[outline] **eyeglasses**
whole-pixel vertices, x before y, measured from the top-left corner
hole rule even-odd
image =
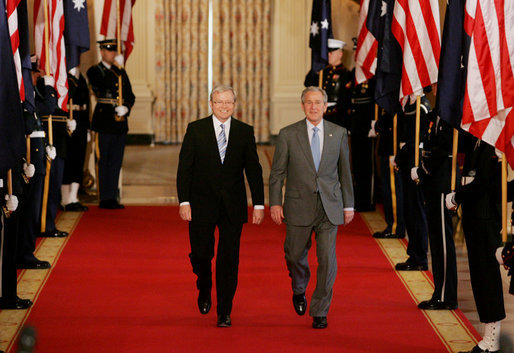
[[[213,101],[213,104],[216,105],[233,105],[236,103],[233,101]]]

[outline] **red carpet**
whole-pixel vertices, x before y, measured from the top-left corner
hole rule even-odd
[[[267,213],[265,224],[259,226],[245,225],[242,237],[239,284],[232,315],[233,327],[228,329],[215,328],[215,307],[205,316],[200,315],[196,306],[196,289],[188,258],[189,248],[186,223],[179,219],[177,207],[146,207],[140,206],[118,211],[107,211],[92,207],[84,215],[73,233],[27,321],[38,329],[38,353],[129,352],[341,352],[434,353],[447,351],[439,338],[409,295],[359,216],[347,227],[341,228],[338,242],[339,270],[334,289],[334,297],[328,318],[329,326],[325,331],[311,329],[311,317],[298,317],[292,308],[290,282],[285,265],[282,245],[286,228],[273,225]],[[311,252],[311,271],[315,274],[315,248]],[[307,294],[309,300],[315,284],[313,277]]]

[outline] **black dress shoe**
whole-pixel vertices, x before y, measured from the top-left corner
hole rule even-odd
[[[120,204],[115,200],[102,200],[101,202],[100,200],[99,208],[106,209],[123,209],[125,208],[124,205]]]
[[[83,212],[88,210],[88,207],[83,205],[78,202],[76,202],[68,204],[64,206],[63,205],[64,211],[79,212]]]
[[[301,293],[303,294],[293,295],[293,297],[292,297],[294,308],[297,314],[301,316],[305,314],[307,305],[306,296],[305,298],[305,293]]]
[[[211,299],[210,294],[206,294],[200,293],[198,297],[198,307],[201,314],[206,314],[210,311],[212,302],[211,303]]]
[[[375,232],[373,235],[374,238],[383,239],[397,239],[404,238],[405,236],[405,234],[392,233],[391,231],[386,229],[386,230],[379,232]]]
[[[5,310],[15,310],[26,309],[33,305],[32,301],[28,299],[22,299],[18,297],[13,301],[5,301],[2,299],[0,299],[0,309]]]
[[[395,265],[395,269],[398,271],[427,271],[428,269],[428,265],[417,264],[408,262],[402,262],[404,263],[399,263]]]
[[[496,351],[482,350],[477,344],[472,350],[468,351],[462,351],[458,353],[497,353],[501,352],[498,350]]]
[[[217,322],[217,327],[231,327],[231,319],[229,315],[218,315]]]
[[[312,327],[316,329],[323,329],[327,327],[328,326],[327,319],[324,315],[323,317],[313,317],[313,320]]]
[[[57,230],[52,231],[48,231],[40,234],[39,236],[42,237],[50,237],[57,238],[66,237],[70,234],[68,232],[62,231],[55,229]]]
[[[51,264],[47,261],[36,260],[36,261],[27,262],[21,263],[16,264],[17,269],[47,269],[51,268]]]
[[[437,299],[433,299],[429,300],[423,301],[418,304],[418,308],[424,310],[455,310],[457,307],[457,305],[452,305]]]

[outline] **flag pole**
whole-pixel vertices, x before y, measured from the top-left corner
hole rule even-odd
[[[458,130],[454,127],[453,134],[452,157],[451,178],[451,190],[453,193],[456,189],[456,172],[457,164],[458,144]]]
[[[51,159],[47,157],[46,162],[46,173],[44,183],[42,206],[41,223],[41,233],[44,233],[46,230],[46,219],[48,198],[50,177],[51,169]],[[44,0],[44,12],[45,26],[44,35],[45,57],[45,75],[51,75],[50,69],[49,52],[49,22],[48,5],[47,0]],[[52,116],[50,113],[48,116],[48,141],[50,146],[54,145],[53,144],[53,135]]]
[[[390,159],[389,164],[390,168],[390,184],[392,201],[393,221],[392,229],[392,233],[395,234],[397,229],[398,220],[397,209],[396,189],[395,182],[395,169],[394,160],[396,156],[397,152],[397,114],[395,114],[393,120],[393,155]]]
[[[12,169],[9,169],[7,172],[7,194],[10,196],[8,197],[12,197]],[[5,207],[4,209],[5,217],[8,218],[9,218],[12,212],[7,209],[9,208]]]
[[[118,53],[122,55],[121,40],[121,35],[120,6],[120,0],[117,0],[117,43]],[[119,92],[118,99],[118,105],[121,106],[123,105],[123,98],[122,81],[122,77],[121,72],[118,78],[118,94]],[[124,69],[122,65],[120,65],[120,69]]]
[[[418,167],[419,165],[419,155],[420,133],[420,108],[421,96],[417,96],[416,99],[416,117],[415,134],[414,159],[414,167]]]
[[[323,70],[322,68],[319,72],[319,87],[322,88],[324,87],[322,87],[323,81]]]
[[[503,152],[501,161],[502,189],[502,242],[505,243],[507,242],[507,165],[506,156]]]

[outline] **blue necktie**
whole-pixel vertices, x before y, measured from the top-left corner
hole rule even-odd
[[[314,127],[313,129],[313,133],[311,141],[311,149],[315,167],[317,172],[318,171],[320,162],[320,141],[318,133],[319,129],[320,128]]]
[[[222,124],[220,126],[221,130],[218,136],[217,141],[220,156],[222,164],[223,164],[225,156],[227,144],[227,140],[225,132],[225,126],[226,125]]]

